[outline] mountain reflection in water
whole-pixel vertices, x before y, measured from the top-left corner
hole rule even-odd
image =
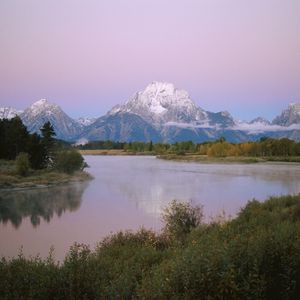
[[[2,192],[0,198],[0,223],[6,224],[9,220],[16,229],[21,225],[23,218],[29,217],[33,227],[37,227],[40,223],[42,219],[48,223],[56,214],[59,218],[67,211],[76,211],[80,207],[82,199],[82,194],[89,184],[85,182],[86,183],[78,183],[64,186],[45,188],[37,188],[28,190],[10,191]]]

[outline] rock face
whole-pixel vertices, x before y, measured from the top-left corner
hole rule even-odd
[[[0,118],[9,118],[19,115],[30,132],[38,132],[45,122],[50,121],[54,128],[58,138],[69,141],[108,140],[128,142],[135,141],[141,141],[166,142],[171,143],[190,140],[194,142],[201,142],[214,140],[224,137],[231,142],[240,142],[258,139],[265,136],[277,138],[287,137],[296,140],[300,140],[300,103],[293,103],[271,122],[261,117],[255,119],[249,122],[243,122],[234,120],[230,113],[225,111],[215,113],[207,111],[195,104],[186,91],[175,88],[173,84],[162,82],[153,82],[142,91],[138,92],[130,99],[122,105],[115,106],[104,116],[97,118],[82,118],[75,120],[69,117],[58,105],[52,104],[44,99],[37,101],[23,112],[18,111],[12,108],[0,108]]]
[[[135,114],[124,112],[120,112],[110,115],[109,114],[96,120],[91,126],[86,127],[80,136],[90,140],[108,140],[125,142],[140,141],[149,141],[158,142],[162,140],[161,136],[158,130],[157,130],[142,118]]]
[[[283,112],[272,121],[272,124],[283,126],[290,126],[294,124],[300,124],[300,103],[293,103],[289,105],[287,109],[283,111]]]
[[[80,125],[84,126],[88,126],[94,123],[97,119],[97,118],[81,117],[76,120]]]
[[[72,141],[78,137],[82,130],[82,126],[70,117],[57,105],[49,103],[46,99],[42,99],[34,103],[23,112],[20,116],[23,122],[27,127],[30,132],[40,132],[40,128],[49,120],[53,126],[56,133],[56,138]]]
[[[259,124],[257,123],[265,125],[270,125],[271,123],[270,121],[262,117],[258,117],[249,122],[249,124]]]

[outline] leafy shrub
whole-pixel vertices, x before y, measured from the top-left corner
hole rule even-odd
[[[71,174],[72,173],[79,170],[82,170],[85,166],[84,160],[82,156],[78,151],[72,150],[65,150],[57,153],[54,163],[55,168],[60,171]]]
[[[18,175],[25,176],[27,175],[30,169],[29,155],[27,153],[23,153],[23,152],[19,154],[18,155],[16,158],[16,171]]]
[[[203,217],[202,206],[197,206],[193,207],[190,203],[183,202],[179,202],[174,199],[169,206],[164,209],[162,217],[165,223],[164,232],[171,240],[176,241],[183,243],[190,232],[194,228],[200,225],[202,221]]]

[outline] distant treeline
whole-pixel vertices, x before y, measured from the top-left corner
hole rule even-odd
[[[82,150],[107,149],[105,150],[114,149],[121,149],[130,152],[148,152],[154,154],[169,154],[167,153],[182,155],[192,153],[214,157],[239,156],[267,157],[274,156],[300,156],[300,142],[296,142],[287,138],[277,139],[269,138],[265,137],[255,142],[246,142],[237,144],[229,143],[223,138],[220,139],[213,142],[207,142],[199,144],[196,144],[191,141],[177,142],[173,144],[145,142],[131,142],[127,143],[123,142],[103,141],[96,141],[90,142],[84,145],[77,146],[77,148]]]

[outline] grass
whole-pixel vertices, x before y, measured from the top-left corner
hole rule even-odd
[[[7,299],[299,299],[300,289],[300,195],[292,196],[273,197],[262,203],[252,200],[243,208],[235,219],[219,222],[215,221],[211,223],[188,222],[195,212],[192,207],[173,204],[170,208],[164,229],[161,234],[142,229],[137,232],[120,232],[109,236],[99,243],[93,251],[86,245],[74,244],[67,254],[63,263],[58,264],[51,254],[44,260],[38,257],[25,258],[21,252],[17,258],[7,259],[3,258],[0,262],[0,299]],[[179,244],[177,234],[185,235]]]
[[[10,161],[0,160],[0,189],[25,188],[48,186],[68,183],[88,180],[92,178],[87,172],[79,171],[72,174],[68,174],[51,170],[30,170],[28,176],[21,176],[16,173],[14,161]]]

